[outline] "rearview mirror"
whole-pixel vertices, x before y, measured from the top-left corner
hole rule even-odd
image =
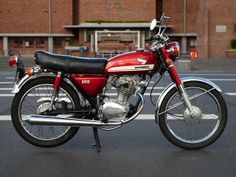
[[[156,19],[153,19],[150,25],[150,30],[152,30],[156,27],[157,21]]]

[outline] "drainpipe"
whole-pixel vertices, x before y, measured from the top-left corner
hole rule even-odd
[[[52,1],[50,0],[48,0],[48,30],[49,34],[48,41],[48,50],[49,52],[53,52],[53,38],[51,34],[52,34]]]
[[[51,22],[52,19],[51,16],[52,18],[51,7],[51,0],[48,0],[48,31],[50,35],[51,33],[51,26],[52,22],[51,24],[52,20]]]
[[[184,12],[183,17],[184,15],[183,24],[183,30],[182,45],[182,53],[186,54],[187,52],[187,35],[186,37],[187,29],[187,0],[183,0],[184,2],[184,9],[183,14]]]
[[[184,34],[188,33],[187,32],[187,0],[184,0]]]

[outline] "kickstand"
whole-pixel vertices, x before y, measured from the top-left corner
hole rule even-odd
[[[97,152],[100,152],[100,148],[101,148],[99,137],[98,132],[98,128],[93,127],[93,133],[95,142],[96,143],[92,145],[95,146],[97,150]]]

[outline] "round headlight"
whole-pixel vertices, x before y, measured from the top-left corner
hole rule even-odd
[[[172,43],[168,43],[166,47],[166,50],[169,56],[172,60],[175,60],[179,57],[180,53],[180,47],[178,42],[170,42]]]

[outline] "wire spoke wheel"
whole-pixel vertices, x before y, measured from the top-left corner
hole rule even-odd
[[[78,128],[71,127],[65,126],[32,125],[26,122],[27,116],[34,114],[41,115],[50,115],[50,108],[54,111],[59,111],[60,114],[54,115],[56,116],[65,118],[73,116],[73,114],[62,114],[63,110],[66,104],[66,109],[76,109],[79,103],[79,102],[74,91],[64,83],[62,83],[59,91],[57,96],[54,100],[54,102],[51,107],[52,94],[53,92],[53,78],[48,78],[44,79],[40,78],[32,81],[25,85],[15,96],[13,100],[12,107],[12,119],[14,126],[18,132],[24,139],[32,144],[43,147],[51,147],[59,145],[64,143],[70,139],[77,132]]]
[[[56,126],[34,125],[30,125],[29,123],[25,122],[27,116],[33,114],[46,114],[50,107],[50,103],[52,98],[52,93],[53,91],[52,84],[39,84],[41,85],[37,85],[26,92],[23,96],[20,103],[19,109],[20,121],[24,129],[32,136],[38,139],[47,140],[53,140],[61,137],[69,131],[70,127],[60,126]],[[58,95],[55,99],[55,101],[53,105],[53,109],[62,109],[61,101],[58,100],[64,100],[68,102],[68,108],[72,109],[74,106],[73,100],[71,99],[69,95],[65,90],[61,89],[60,90],[58,94]],[[66,115],[67,117],[73,115]],[[57,116],[61,116],[63,115],[59,115]]]
[[[224,129],[226,123],[227,115],[227,111],[225,103],[223,98],[217,90],[213,89],[206,84],[199,82],[192,82],[185,85],[185,90],[190,99],[191,104],[195,114],[195,117],[192,117],[189,111],[186,107],[182,100],[180,95],[176,88],[172,89],[167,95],[164,102],[161,106],[161,112],[167,111],[160,116],[160,125],[161,129],[164,134],[170,141],[178,146],[189,149],[196,149],[204,147],[212,143],[220,136]]]

